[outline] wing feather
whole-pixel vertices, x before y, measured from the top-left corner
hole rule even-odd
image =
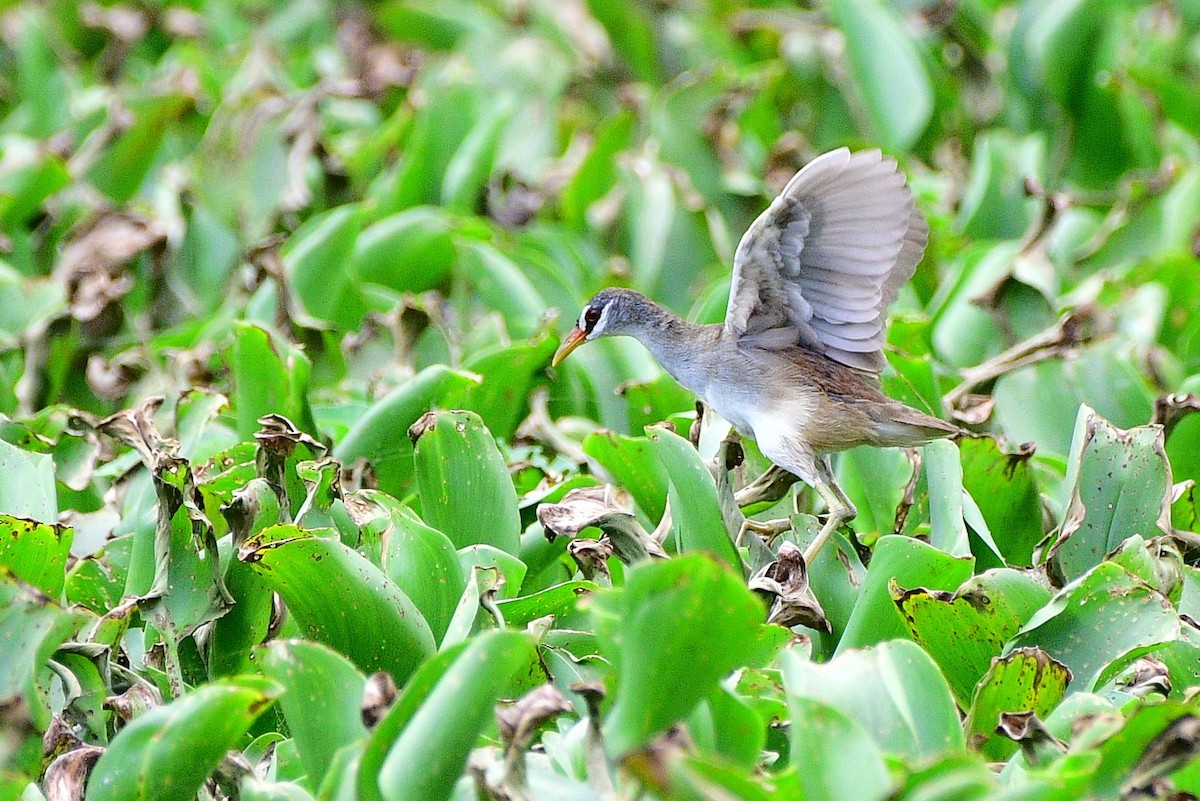
[[[801,344],[851,367],[877,373],[885,366],[882,351],[887,309],[912,275],[929,239],[927,222],[915,206],[905,178],[894,160],[876,150],[855,153],[843,148],[818,156],[793,177],[783,191],[749,228],[737,248],[726,326],[744,345],[776,351]]]

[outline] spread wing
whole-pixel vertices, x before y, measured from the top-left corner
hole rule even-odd
[[[801,344],[843,364],[877,374],[885,364],[882,352],[886,311],[916,267],[925,250],[929,230],[895,161],[876,151],[853,153],[843,148],[819,156],[803,168],[750,227],[738,245],[725,325],[741,344],[774,351]]]

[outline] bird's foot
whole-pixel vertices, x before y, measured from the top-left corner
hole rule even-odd
[[[783,533],[791,529],[791,520],[787,518],[774,519],[776,520],[760,521],[745,519],[741,525],[735,540],[735,545],[740,546],[744,536],[747,531],[753,532],[765,538],[768,542]]]
[[[821,528],[816,536],[804,551],[803,557],[806,565],[811,565],[814,560],[833,533],[842,525],[853,519],[855,510],[830,510]]]

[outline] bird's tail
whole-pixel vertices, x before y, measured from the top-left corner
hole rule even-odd
[[[872,414],[874,439],[873,444],[886,447],[913,447],[925,444],[934,440],[953,436],[962,433],[962,429],[952,424],[918,411],[901,403],[896,403],[880,410],[880,414]]]

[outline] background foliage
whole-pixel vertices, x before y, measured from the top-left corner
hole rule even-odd
[[[1200,793],[1200,647],[1195,482],[1200,476],[1200,377],[1200,3],[1103,0],[834,0],[821,4],[559,0],[85,2],[6,2],[0,38],[0,799],[187,799],[702,798],[783,799],[1180,797]],[[976,436],[928,447],[919,461],[900,451],[849,451],[837,473],[861,514],[804,574],[793,555],[813,529],[809,497],[772,548],[731,546],[707,457],[685,440],[693,403],[634,342],[602,340],[551,371],[548,358],[582,302],[602,285],[628,284],[695,320],[721,319],[736,239],[793,172],[817,153],[839,146],[880,147],[899,158],[933,227],[929,253],[895,309],[884,385],[891,395],[972,428]],[[744,511],[762,520],[791,513],[793,500],[760,497]],[[767,465],[750,444],[734,485],[744,489]]]

